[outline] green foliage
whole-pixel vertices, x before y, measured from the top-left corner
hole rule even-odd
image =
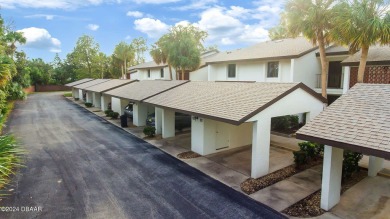
[[[288,116],[273,117],[271,120],[271,130],[285,131],[299,128],[299,117],[295,115],[286,115]]]
[[[20,167],[22,163],[22,157],[25,152],[19,145],[17,145],[15,140],[13,136],[9,135],[4,135],[6,136],[0,136],[0,189],[4,188],[5,185],[9,183],[11,175],[14,174],[14,171],[16,167]]]
[[[293,152],[294,157],[294,161],[297,167],[300,167],[305,164],[312,160],[316,160],[323,156],[324,146],[324,145],[316,143],[310,142],[302,142],[298,144],[300,148],[299,152],[298,150]]]
[[[108,115],[113,119],[117,119],[119,117],[119,113],[117,112],[112,112]]]
[[[92,107],[93,105],[93,104],[89,102],[85,102],[85,106],[88,108]]]
[[[113,110],[108,109],[104,111],[105,115],[108,117],[112,116],[111,115],[112,112],[113,114]]]
[[[344,150],[343,157],[344,157],[343,162],[342,178],[344,179],[349,178],[356,172],[360,170],[359,169],[358,162],[362,159],[363,155],[363,154],[356,152],[355,152],[348,150]]]
[[[72,97],[73,96],[71,92],[67,92],[69,93],[64,93],[64,95],[62,96],[67,97]]]
[[[77,40],[76,45],[71,54],[72,59],[73,65],[75,66],[78,77],[83,78],[100,78],[99,66],[98,61],[98,56],[100,47],[98,43],[94,39],[92,36],[84,35]]]
[[[124,75],[127,71],[127,63],[131,60],[133,60],[135,56],[135,52],[133,47],[132,45],[122,41],[117,45],[116,46],[114,52],[114,56],[118,59],[122,61],[121,67],[122,71],[122,78]]]
[[[151,137],[153,137],[155,135],[155,131],[156,131],[155,127],[150,126],[146,126],[143,130],[143,132],[146,136]]]
[[[7,99],[10,100],[21,100],[26,99],[26,94],[23,89],[23,87],[18,83],[12,82],[10,83],[9,83],[6,89],[7,89],[8,96]]]

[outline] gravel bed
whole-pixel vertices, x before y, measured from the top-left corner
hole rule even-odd
[[[188,159],[200,157],[202,156],[200,155],[199,154],[192,151],[186,151],[188,152],[183,152],[177,155],[178,158],[183,159]]]
[[[307,164],[299,168],[296,168],[295,164],[286,167],[266,175],[262,177],[256,179],[252,178],[250,178],[241,183],[241,190],[245,193],[249,195],[271,185],[283,180],[295,174],[312,167],[317,165],[322,164],[322,159],[317,159],[319,160],[314,160]]]
[[[321,194],[321,190],[319,190],[305,198],[293,205],[289,207],[282,211],[282,213],[284,213],[290,216],[306,218],[311,217],[315,217],[321,215],[326,212],[326,211],[320,208]],[[361,169],[361,170],[353,175],[353,176],[342,183],[341,194],[363,179],[367,176],[367,172],[365,169]]]

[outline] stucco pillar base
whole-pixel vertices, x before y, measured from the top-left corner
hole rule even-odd
[[[384,160],[385,159],[373,156],[370,156],[369,159],[368,176],[374,177],[377,176],[378,172],[383,168],[383,164]]]
[[[270,145],[270,128],[271,118],[265,118],[260,120],[253,122],[252,148],[252,153],[251,176],[253,178],[258,178],[265,175],[269,173],[269,167]]]
[[[338,203],[340,199],[341,185],[342,170],[343,154],[343,150],[335,147],[325,145],[324,151],[323,170],[322,184],[321,197],[321,208],[328,211]]]
[[[156,134],[162,134],[162,109],[157,107],[155,109],[155,122]]]
[[[162,138],[167,138],[176,136],[175,135],[175,112],[171,110],[163,109],[162,110]]]

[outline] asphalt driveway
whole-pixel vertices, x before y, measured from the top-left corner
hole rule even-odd
[[[283,218],[282,215],[213,179],[140,139],[133,136],[67,100],[58,93],[37,93],[29,96],[27,101],[17,103],[9,121],[7,131],[13,133],[28,151],[26,165],[16,177],[13,184],[7,189],[14,189],[12,195],[0,202],[0,206],[14,207],[14,212],[0,212],[0,218],[192,218]],[[33,211],[26,211],[27,207]]]

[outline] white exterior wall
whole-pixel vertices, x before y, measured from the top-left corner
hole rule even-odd
[[[79,89],[75,88],[72,88],[72,94],[73,98],[79,98]]]
[[[195,71],[190,72],[189,75],[189,79],[192,81],[207,81],[208,79],[208,67],[206,66],[204,67],[199,69]]]
[[[159,79],[170,80],[170,76],[169,69],[168,67],[164,67],[164,77],[162,78],[160,74],[160,69],[162,68],[152,68],[150,69],[151,73],[150,74],[150,79],[148,76],[148,69],[141,69],[137,70],[137,73],[135,73],[131,74],[131,79],[134,80],[138,79],[139,80],[152,80]],[[172,67],[172,76],[173,80],[176,80],[176,74],[174,69]]]
[[[92,91],[91,93],[91,91],[86,91],[86,102],[93,103]]]
[[[315,50],[299,58],[295,59],[294,58],[293,75],[293,81],[291,82],[302,82],[306,85],[313,89],[316,88],[317,78],[317,74],[321,74],[321,64],[315,53],[319,50]]]
[[[101,110],[104,111],[108,109],[108,103],[112,102],[111,101],[111,96],[110,96],[103,94],[101,96]]]
[[[202,155],[205,155],[218,152],[225,150],[247,145],[251,144],[252,140],[252,125],[249,123],[245,123],[239,126],[237,126],[217,121],[209,119],[199,118],[195,120],[192,116],[191,129],[191,150]],[[222,147],[220,149],[217,147]]]
[[[82,100],[83,100],[83,90],[82,89],[78,89],[79,99]]]
[[[118,112],[120,116],[124,114],[124,109],[129,102],[129,100],[113,97],[111,97],[112,109],[114,112]]]
[[[275,60],[269,61],[263,62],[265,61],[239,62],[233,62],[217,64],[210,64],[209,66],[208,81],[225,81],[229,80],[238,81],[246,81],[269,82],[292,82],[290,74],[291,68],[291,63],[289,59],[287,60]],[[277,78],[267,78],[266,75],[268,62],[272,62],[273,61],[279,61],[279,73]],[[236,64],[236,78],[227,78],[227,64]]]
[[[93,102],[94,107],[101,108],[101,94],[97,92],[92,92]]]

